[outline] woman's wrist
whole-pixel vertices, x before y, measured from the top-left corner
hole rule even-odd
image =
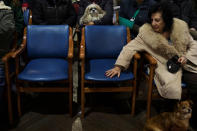
[[[115,65],[115,67],[114,68],[121,71],[122,69],[123,71],[124,67],[120,65]]]

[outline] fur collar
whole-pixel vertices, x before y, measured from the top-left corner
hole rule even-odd
[[[147,23],[145,24],[140,28],[139,35],[146,44],[156,52],[157,52],[162,56],[163,56],[168,59],[176,55],[180,56],[185,55],[187,47],[187,45],[189,41],[189,32],[187,24],[183,21],[179,19],[175,18],[174,17],[173,22],[172,31],[170,35],[170,38],[173,44],[171,45],[169,45],[168,40],[159,33],[155,32],[154,31],[151,26],[151,25]]]

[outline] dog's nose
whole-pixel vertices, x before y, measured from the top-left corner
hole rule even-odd
[[[188,109],[188,113],[191,113],[192,111],[192,109]]]
[[[91,11],[94,12],[97,10],[94,8],[92,8]]]

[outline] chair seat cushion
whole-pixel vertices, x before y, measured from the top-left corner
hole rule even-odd
[[[133,76],[132,72],[121,72],[121,74],[119,78],[116,76],[112,78],[106,77],[105,74],[106,71],[114,67],[114,62],[115,64],[116,59],[92,59],[87,62],[86,62],[85,79],[85,80],[102,81],[119,81],[132,80],[134,78],[134,74]]]
[[[68,79],[68,64],[66,60],[64,59],[54,59],[44,58],[42,59],[34,59],[30,61],[22,72],[18,75],[18,79],[20,80],[35,81],[50,81],[63,80]]]

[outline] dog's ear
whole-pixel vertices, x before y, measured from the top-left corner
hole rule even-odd
[[[80,25],[87,24],[87,17],[89,13],[89,6],[87,6],[82,17],[80,19],[79,23]]]
[[[96,4],[97,5],[95,5],[100,15],[101,14],[105,14],[105,12],[100,6]]]
[[[104,14],[105,16],[106,12],[104,10],[103,11],[101,7],[99,10],[99,14]]]

